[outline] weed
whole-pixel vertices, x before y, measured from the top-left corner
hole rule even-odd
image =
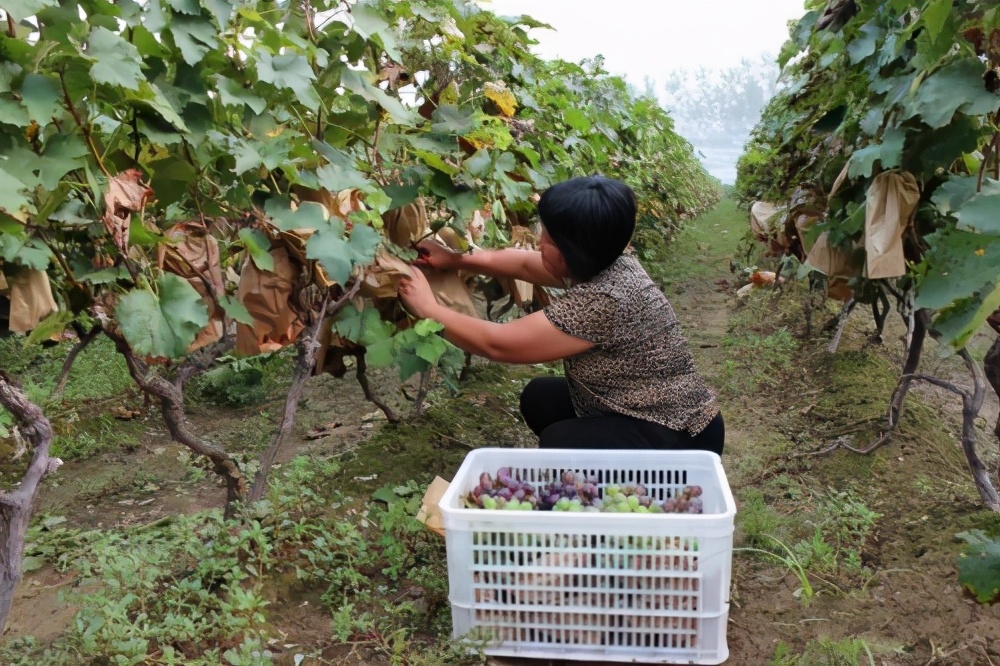
[[[802,654],[793,654],[790,647],[785,642],[779,642],[769,666],[875,666],[876,662],[871,647],[865,640],[853,638],[846,638],[836,642],[825,637],[808,642]]]
[[[784,376],[791,368],[792,355],[799,346],[787,328],[781,328],[768,335],[761,335],[755,332],[748,332],[742,335],[728,336],[723,340],[723,346],[726,350],[726,356],[720,378],[731,395],[739,395],[765,387],[776,387],[784,381]]]
[[[763,548],[767,543],[770,535],[777,532],[782,522],[780,516],[765,503],[764,494],[756,488],[749,488],[742,494],[739,510],[736,517],[737,524],[744,543],[749,547]]]
[[[99,337],[78,355],[71,371],[62,399],[67,404],[78,402],[104,399],[122,394],[133,385],[123,358],[116,351],[112,342],[104,337]],[[60,375],[62,365],[72,345],[65,344],[49,347],[37,346],[25,347],[23,339],[14,337],[0,338],[0,366],[24,385],[30,398],[37,403],[44,404],[51,394]]]
[[[220,365],[203,374],[192,384],[191,400],[223,407],[245,407],[259,405],[273,398],[276,391],[287,382],[288,369],[293,355],[289,350],[281,352],[245,358],[223,356],[220,360]]]
[[[774,537],[764,535],[776,546],[780,548],[780,552],[761,548],[748,547],[734,548],[734,552],[746,552],[765,556],[773,559],[786,566],[799,579],[800,587],[795,594],[801,600],[804,605],[808,605],[814,595],[814,591],[807,575],[804,564],[797,554],[783,542]]]
[[[337,640],[362,644],[388,655],[390,663],[423,664],[458,663],[447,644],[439,651],[416,638],[429,632],[450,634],[447,594],[447,568],[443,541],[414,519],[423,490],[415,482],[381,489],[374,503],[345,497],[332,487],[339,468],[335,461],[299,458],[277,468],[267,500],[246,508],[237,522],[223,520],[217,512],[167,518],[148,526],[118,530],[75,530],[59,517],[40,515],[29,531],[26,554],[32,569],[47,564],[93,582],[69,599],[81,607],[66,638],[44,648],[26,640],[0,647],[0,663],[19,665],[46,663],[91,663],[270,664],[271,657],[264,648],[269,605],[264,589],[291,571],[301,584],[319,588]]]
[[[851,578],[871,575],[862,565],[861,554],[865,542],[881,515],[871,510],[851,491],[830,491],[817,496],[817,507],[816,514],[820,517],[818,521],[812,521],[814,531],[811,537],[794,545],[793,550],[806,567],[818,574]]]

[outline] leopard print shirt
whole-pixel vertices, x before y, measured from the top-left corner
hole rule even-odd
[[[575,410],[582,417],[620,414],[658,423],[672,429],[698,435],[719,412],[716,396],[697,371],[690,349],[671,305],[634,256],[626,254],[590,281],[572,286],[544,310],[549,320],[564,333],[595,343],[590,350],[566,359],[564,365]]]

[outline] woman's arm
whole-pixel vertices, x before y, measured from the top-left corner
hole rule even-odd
[[[579,354],[593,348],[593,343],[567,334],[555,327],[541,311],[504,324],[489,322],[456,312],[437,303],[426,279],[420,271],[414,271],[413,277],[403,279],[400,284],[400,295],[413,314],[421,318],[432,319],[444,325],[444,338],[465,351],[494,361],[517,364],[529,364],[558,360]]]
[[[563,280],[551,274],[543,265],[541,253],[533,250],[510,249],[494,250],[479,250],[470,254],[454,252],[434,241],[427,240],[420,244],[421,256],[417,263],[441,270],[461,270],[477,274],[500,278],[511,278],[518,279],[541,286],[556,287],[565,287]]]

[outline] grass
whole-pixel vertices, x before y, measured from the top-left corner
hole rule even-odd
[[[776,648],[769,666],[875,666],[876,663],[871,646],[865,641],[857,638],[847,638],[839,640],[833,640],[825,637],[810,641],[801,653],[794,653],[791,647],[781,641]]]
[[[351,452],[342,457],[341,486],[346,492],[369,492],[387,483],[399,484],[411,479],[426,484],[436,475],[448,476],[459,467],[470,449],[482,447],[522,447],[533,443],[534,437],[522,422],[517,406],[521,388],[530,377],[547,373],[548,368],[516,367],[489,364],[476,365],[457,397],[432,400],[422,416],[397,424],[386,425]]]
[[[66,388],[59,402],[71,404],[76,402],[101,400],[119,396],[133,386],[124,361],[107,338],[99,337],[77,356],[72,368]],[[0,367],[22,384],[33,401],[46,404],[55,388],[63,363],[71,347],[69,343],[48,347],[38,345],[26,347],[22,338],[11,336],[0,339]]]
[[[658,246],[659,251],[655,256],[645,257],[640,254],[652,276],[669,291],[688,282],[718,277],[719,265],[727,265],[734,255],[739,241],[747,231],[746,216],[732,199],[723,199],[716,207],[695,219],[688,221],[668,245],[664,243]]]
[[[113,406],[134,406],[138,396],[124,362],[107,338],[99,337],[77,356],[62,396],[53,396],[63,363],[70,348],[69,344],[48,347],[37,345],[26,347],[21,337],[0,338],[0,367],[22,385],[28,398],[40,406],[53,425],[52,455],[67,460],[78,460],[110,452],[135,449],[145,434],[146,426],[141,420],[121,421],[110,415]],[[17,475],[22,461],[5,462],[5,477],[8,470]]]
[[[723,341],[723,346],[726,352],[726,358],[719,374],[720,389],[732,395],[742,394],[758,390],[763,386],[779,386],[784,380],[784,375],[792,369],[793,357],[799,346],[787,328],[781,328],[771,334],[763,336],[752,331],[742,335],[729,335]]]

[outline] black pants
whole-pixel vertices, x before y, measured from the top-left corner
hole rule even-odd
[[[633,449],[694,449],[711,451],[721,455],[724,447],[725,431],[722,414],[717,415],[702,432],[694,437],[685,431],[677,431],[656,423],[626,416],[577,417],[573,407],[567,380],[562,377],[544,377],[531,380],[520,395],[520,410],[529,428],[538,435],[540,448],[584,449],[620,448]]]

